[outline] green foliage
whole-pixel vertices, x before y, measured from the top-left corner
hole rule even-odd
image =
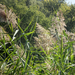
[[[67,30],[71,32],[75,32],[74,30],[75,26],[75,17],[74,19],[75,15],[75,12],[74,14],[75,10],[75,6],[73,5],[68,6],[67,4],[62,4],[64,5],[61,5],[60,9],[63,13],[65,18],[65,22],[67,26]]]
[[[59,3],[59,0],[46,0],[42,3],[44,3],[44,8],[48,10],[53,13],[54,11],[58,10],[59,6],[60,8],[61,3]]]
[[[74,11],[75,7],[74,5],[69,5],[65,3],[65,0],[62,1],[58,0],[40,0],[42,1],[38,0],[21,0],[23,1],[19,0],[7,0],[9,1],[5,0],[1,0],[0,3],[5,4],[7,7],[12,9],[17,15],[18,16],[20,17],[18,18],[23,18],[21,25],[23,25],[21,27],[23,28],[27,26],[30,22],[31,21],[30,17],[32,18],[34,14],[36,18],[37,16],[38,18],[38,23],[39,23],[47,29],[50,25],[51,27],[51,22],[50,24],[49,19],[50,21],[52,20],[48,17],[53,15],[54,16],[57,14],[55,12],[59,10],[61,10],[63,13],[65,18],[65,22],[67,26],[67,30],[73,32],[74,32],[74,30],[75,26],[74,28],[75,21],[74,17],[75,17]],[[30,16],[26,16],[27,15],[28,15]]]
[[[68,75],[68,74],[73,74],[73,75],[75,74],[73,71],[74,71],[74,68],[73,67],[75,66],[75,64],[74,64],[75,62],[74,62],[73,49],[72,49],[72,44],[73,42],[70,42],[69,41],[67,42],[67,46],[63,47],[63,41],[62,41],[63,39],[62,39],[63,37],[61,39],[61,44],[59,46],[57,45],[55,46],[55,49],[54,49],[55,51],[54,51],[54,54],[51,55],[52,59],[51,60],[52,60],[52,64],[51,65],[52,65],[53,69],[52,71],[54,71],[54,72],[51,72],[53,74],[56,73],[56,75],[60,74],[60,75],[65,75],[65,74]],[[73,61],[71,60],[73,58]],[[55,71],[54,71],[54,68],[55,68]],[[53,64],[54,63],[54,65]],[[56,50],[55,49],[56,49]],[[71,56],[72,56],[72,57]],[[72,67],[72,68],[71,68]]]
[[[43,18],[39,24],[41,25],[46,29],[48,29],[49,28],[51,23],[49,19],[50,18]],[[47,26],[46,27],[46,25],[47,25]]]

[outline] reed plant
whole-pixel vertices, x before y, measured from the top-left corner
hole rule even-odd
[[[69,41],[69,40],[68,38],[66,43],[63,43],[63,36],[65,36],[67,38],[66,34],[67,35],[65,32],[61,35],[60,41],[59,39],[59,44],[57,43],[54,44],[54,48],[50,49],[48,54],[46,51],[47,50],[44,50],[41,46],[40,49],[33,46],[27,37],[30,35],[31,40],[33,35],[33,34],[35,31],[36,27],[36,23],[32,26],[32,30],[30,32],[26,33],[25,32],[31,25],[31,21],[30,23],[24,31],[20,26],[20,21],[18,18],[18,27],[21,32],[21,33],[20,37],[16,38],[15,39],[13,42],[11,38],[11,42],[10,40],[11,44],[8,48],[6,48],[5,39],[3,40],[3,44],[0,43],[0,75],[75,75],[75,63],[73,45],[74,41]],[[21,42],[20,47],[20,48],[17,49],[15,45],[15,43],[22,37],[24,37],[25,43],[26,44],[22,44]],[[19,54],[18,52],[19,50]]]

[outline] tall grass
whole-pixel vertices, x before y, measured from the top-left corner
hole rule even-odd
[[[25,32],[29,27],[31,23],[30,23],[28,27],[27,25],[27,29],[26,27],[24,31],[20,26],[20,21],[18,18],[18,27],[22,34],[23,35],[19,35],[21,36],[17,38],[13,41],[11,41],[11,46],[10,46],[7,48],[6,49],[5,39],[3,40],[3,44],[0,45],[3,47],[0,47],[0,60],[1,58],[0,65],[0,75],[75,75],[75,63],[74,56],[73,52],[74,54],[73,45],[74,41],[70,42],[69,40],[65,43],[63,43],[63,36],[66,36],[67,38],[66,34],[65,32],[62,36],[61,34],[61,39],[58,41],[60,41],[59,44],[56,43],[54,48],[50,50],[48,54],[47,54],[45,50],[41,47],[41,49],[35,48],[29,41],[27,37],[29,35],[33,36],[34,31],[35,33],[36,23],[35,24],[30,32],[26,33]],[[15,46],[15,42],[21,38],[22,37],[24,37],[25,41],[25,45],[23,45],[22,42],[19,49],[16,49],[17,46]],[[10,52],[9,52],[12,48],[14,50]],[[2,54],[1,51],[1,50],[3,50]],[[65,46],[63,45],[66,44]],[[6,56],[7,55],[9,56]]]

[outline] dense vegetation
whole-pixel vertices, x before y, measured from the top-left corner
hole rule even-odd
[[[26,27],[30,22],[32,20],[33,16],[35,17],[33,21],[34,21],[33,24],[35,22],[35,18],[37,18],[37,22],[43,26],[43,27],[47,29],[51,26],[52,20],[52,16],[53,18],[55,14],[56,16],[57,11],[60,10],[63,12],[65,19],[66,24],[67,26],[67,30],[73,32],[74,32],[74,30],[75,26],[74,28],[75,21],[74,16],[75,18],[75,13],[74,15],[75,9],[75,5],[70,5],[66,4],[64,0],[63,1],[57,0],[22,0],[24,1],[18,0],[7,0],[9,1],[5,0],[1,0],[0,3],[4,4],[9,8],[13,9],[14,12],[21,18],[23,18],[21,23],[21,27],[24,28],[24,25]]]
[[[7,0],[9,1],[5,0],[1,0],[0,3],[4,4],[10,9],[11,8],[17,15],[21,20],[22,18],[20,25],[23,30],[27,27],[30,22],[32,21],[32,23],[28,30],[25,32],[29,32],[29,29],[31,31],[36,21],[46,29],[50,28],[53,21],[52,20],[53,17],[56,16],[57,11],[60,10],[63,12],[65,18],[65,22],[67,26],[66,29],[71,32],[74,32],[75,30],[75,24],[74,26],[75,22],[75,18],[74,20],[75,15],[74,12],[75,6],[74,5],[70,5],[66,4],[64,0],[62,2],[59,0],[40,0],[42,1],[38,0],[22,0],[24,1],[18,0]],[[30,35],[28,38],[30,39]],[[22,39],[21,41],[23,42]]]
[[[67,44],[64,48],[63,45],[63,37],[64,35],[67,39],[66,33],[63,34],[63,36],[61,35],[60,45],[59,45],[56,43],[54,48],[50,50],[51,51],[47,54],[43,48],[41,46],[41,50],[33,46],[32,37],[36,35],[36,34],[37,33],[33,34],[35,30],[36,26],[36,22],[37,22],[41,25],[46,29],[50,28],[52,23],[53,23],[52,20],[53,17],[56,16],[57,11],[61,10],[62,11],[65,18],[65,22],[67,26],[67,30],[71,32],[75,32],[75,15],[74,10],[75,12],[75,5],[70,5],[66,4],[64,0],[62,2],[59,0],[0,0],[0,3],[6,5],[8,9],[12,9],[20,19],[16,20],[18,21],[18,26],[20,30],[19,35],[21,37],[17,38],[13,43],[12,41],[12,46],[15,46],[15,42],[16,42],[20,39],[22,43],[20,43],[21,48],[24,52],[21,58],[20,55],[14,53],[16,52],[15,48],[14,47],[14,52],[11,52],[9,55],[7,51],[7,53],[9,56],[0,63],[0,64],[5,62],[8,58],[11,58],[12,62],[12,63],[7,65],[3,64],[0,68],[4,70],[0,70],[0,73],[6,75],[37,75],[68,75],[74,75],[75,69],[75,60],[73,54],[73,43],[75,42],[70,42],[68,38],[68,42],[65,43]],[[15,62],[12,58],[15,55],[19,57]],[[5,44],[3,46],[6,51],[11,48],[8,48],[6,50]],[[24,55],[26,55],[26,58],[24,58]],[[3,42],[5,43],[5,39]],[[25,33],[27,34],[22,34]],[[10,59],[8,60],[9,61]]]

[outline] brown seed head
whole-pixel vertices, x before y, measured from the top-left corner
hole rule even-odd
[[[6,22],[6,19],[7,17],[5,13],[1,8],[0,11],[0,22]]]

